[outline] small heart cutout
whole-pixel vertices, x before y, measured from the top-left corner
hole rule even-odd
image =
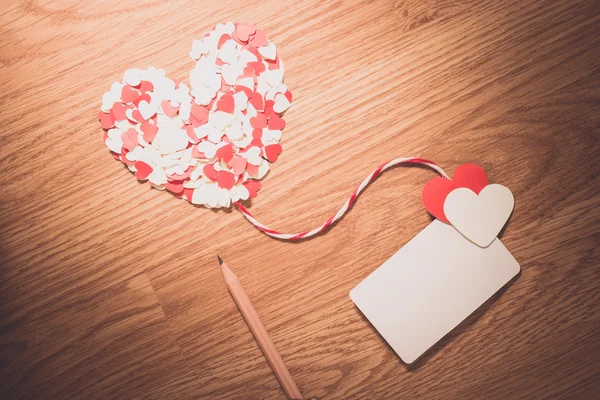
[[[285,121],[276,114],[272,114],[269,118],[268,124],[268,128],[271,130],[282,130],[284,129],[286,125]]]
[[[265,155],[269,162],[273,162],[277,161],[279,154],[281,154],[282,150],[282,146],[278,144],[274,144],[276,145],[269,145],[264,147]]]
[[[230,144],[220,147],[216,152],[216,157],[225,161],[225,162],[229,162],[233,157],[234,153],[233,146]]]
[[[236,180],[236,178],[233,173],[230,172],[225,170],[219,170],[221,171],[217,171],[217,182],[219,187],[230,190],[235,184]]]
[[[234,156],[228,163],[229,166],[234,170],[234,174],[238,175],[238,176],[242,174],[245,170],[246,169],[247,161],[245,158],[238,156]]]
[[[261,181],[253,180],[249,180],[243,183],[244,187],[248,190],[249,194],[250,194],[249,197],[252,198],[256,197],[257,195],[258,190],[260,190],[262,186],[260,182]]]
[[[480,247],[488,247],[495,239],[506,223],[514,208],[514,198],[512,192],[504,186],[497,184],[491,184],[482,189],[478,195],[469,188],[456,188],[447,195],[444,205],[444,212],[450,223],[465,237]]]
[[[235,108],[235,104],[234,99],[232,95],[228,93],[225,93],[217,102],[217,109],[227,113],[233,114]]]
[[[124,85],[122,89],[121,96],[121,98],[123,103],[128,103],[128,104],[132,103],[140,97],[141,93],[140,91],[128,85]]]
[[[248,100],[251,105],[258,111],[262,111],[264,108],[264,103],[262,95],[256,92],[251,92],[251,95],[250,95]]]
[[[262,129],[267,127],[267,119],[266,115],[262,113],[258,113],[255,117],[250,118],[250,122],[251,126],[255,129]]]
[[[139,161],[134,164],[134,166],[136,169],[135,177],[139,180],[146,180],[150,174],[153,170],[151,166],[144,162],[140,161]]]

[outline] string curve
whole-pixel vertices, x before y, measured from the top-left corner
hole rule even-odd
[[[380,175],[389,168],[399,165],[406,164],[419,164],[430,168],[437,172],[442,177],[448,178],[448,176],[442,168],[432,161],[416,157],[410,157],[406,158],[397,158],[381,165],[364,179],[358,187],[354,191],[338,212],[326,220],[323,224],[316,228],[299,233],[282,233],[268,227],[257,220],[243,205],[238,202],[234,203],[236,207],[249,222],[262,232],[269,236],[279,239],[293,241],[304,239],[317,235],[328,229],[347,214],[355,202],[362,191]]]

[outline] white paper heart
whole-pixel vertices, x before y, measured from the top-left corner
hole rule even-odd
[[[504,186],[497,184],[492,184],[485,187],[478,195],[468,188],[457,188],[449,193],[444,203],[444,212],[448,220],[461,234],[474,243],[481,247],[487,247],[493,242],[509,218],[514,207],[514,198],[512,192]]]

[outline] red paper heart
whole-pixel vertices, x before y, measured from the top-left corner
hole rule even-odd
[[[233,113],[234,111],[235,105],[233,96],[229,93],[225,93],[217,102],[217,109],[227,113]]]
[[[130,108],[119,101],[114,103],[112,109],[112,114],[113,114],[116,121],[122,121],[126,119],[127,118],[126,113],[126,111]]]
[[[258,166],[252,165],[254,164],[247,163],[246,167],[246,171],[250,177],[254,177],[258,172]]]
[[[209,108],[205,107],[199,105],[194,102],[191,106],[191,113],[199,123],[199,125],[201,125],[205,123],[208,119],[209,113]]]
[[[277,161],[279,154],[281,154],[282,150],[282,146],[278,144],[273,144],[275,145],[271,145],[265,146],[264,151],[268,161],[273,162]]]
[[[228,34],[223,34],[219,39],[217,49],[221,49],[225,42],[231,39],[231,36]]]
[[[274,101],[272,100],[266,100],[264,106],[264,114],[269,117],[270,115],[274,113],[273,109]]]
[[[233,147],[231,144],[220,147],[216,152],[216,157],[220,159],[222,159],[226,162],[228,162],[232,159],[233,155],[234,152]]]
[[[243,184],[249,192],[249,197],[252,198],[256,197],[257,193],[257,191],[261,189],[261,185],[260,181],[254,180],[249,180],[243,183]]]
[[[256,75],[258,75],[266,70],[266,68],[264,64],[260,61],[256,61],[258,62],[249,62],[248,65],[250,67],[254,70]]]
[[[206,164],[203,168],[203,173],[206,177],[212,181],[217,181],[218,176],[213,164]]]
[[[134,165],[137,171],[136,170],[135,177],[139,180],[143,180],[147,179],[150,174],[153,170],[151,166],[146,163],[142,161],[136,161]]]
[[[472,164],[463,164],[457,168],[452,179],[456,186],[457,187],[465,187],[470,189],[477,194],[485,187],[488,185],[488,180],[484,170],[480,166],[470,163]]]
[[[128,85],[126,85],[122,87],[121,96],[123,103],[132,103],[140,97],[141,93],[140,91]]]
[[[268,41],[266,36],[265,33],[260,30],[256,30],[256,31],[251,39],[250,38],[249,44],[254,47],[259,47],[266,46],[268,45]]]
[[[263,98],[261,94],[256,92],[252,92],[250,96],[248,101],[252,104],[257,111],[262,111],[264,107],[264,102]]]
[[[446,198],[451,191],[457,188],[463,187],[468,188],[477,194],[488,184],[488,180],[484,170],[479,166],[475,164],[463,164],[457,168],[452,180],[440,177],[434,178],[425,185],[422,195],[422,199],[426,209],[436,218],[444,222],[449,223],[444,212],[444,203]]]
[[[142,93],[149,92],[151,92],[155,89],[152,83],[153,82],[141,80],[139,85],[138,88]]]
[[[166,190],[167,190],[175,194],[182,194],[184,190],[183,184],[180,182],[167,182],[167,184],[165,186]]]
[[[232,173],[226,170],[221,170],[217,171],[217,182],[219,187],[224,188],[229,190],[230,189],[235,185],[236,179],[235,175]]]
[[[145,121],[140,112],[137,108],[133,109],[132,109],[130,113],[131,114],[126,117],[132,122],[137,123],[142,123]]]
[[[251,126],[255,129],[262,129],[267,127],[267,118],[264,113],[259,113],[254,117],[250,118],[250,122]]]
[[[151,98],[149,94],[145,93],[143,93],[135,100],[134,101],[134,106],[138,108],[141,101],[145,101],[148,103],[152,102],[151,101]]]
[[[98,119],[99,119],[101,123],[101,127],[106,130],[110,129],[114,126],[115,118],[112,112],[105,113],[101,111],[98,114]]]
[[[273,113],[269,118],[268,124],[268,128],[271,130],[282,130],[284,129],[286,125],[285,121],[281,118],[275,113]]]

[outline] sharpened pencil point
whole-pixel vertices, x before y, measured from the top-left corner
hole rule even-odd
[[[221,256],[217,256],[219,263],[221,266],[223,264],[223,260],[219,257]]]

